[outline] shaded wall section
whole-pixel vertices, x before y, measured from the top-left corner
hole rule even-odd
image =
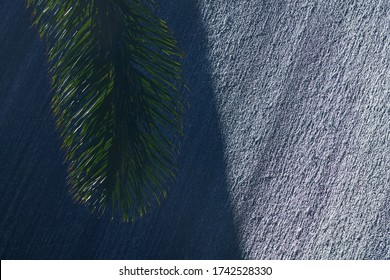
[[[24,9],[24,1],[0,0],[0,66],[1,70],[0,87],[0,258],[5,259],[13,258],[30,259],[219,259],[239,258],[240,254],[233,224],[233,218],[225,181],[225,165],[213,94],[208,73],[207,42],[195,1],[183,1],[174,6],[166,1],[161,1],[160,12],[169,22],[186,55],[183,60],[186,78],[190,91],[183,90],[189,105],[185,117],[185,135],[178,164],[179,168],[177,183],[171,187],[171,193],[161,206],[153,208],[145,218],[129,224],[113,221],[106,217],[100,218],[89,214],[83,207],[73,203],[68,193],[68,188],[65,183],[66,168],[63,162],[64,155],[60,150],[61,144],[50,109],[50,92],[43,44],[34,30],[30,28],[29,16]]]

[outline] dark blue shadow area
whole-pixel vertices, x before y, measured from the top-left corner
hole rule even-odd
[[[178,164],[178,178],[168,197],[161,205],[150,210],[146,217],[129,224],[90,215],[85,208],[72,202],[65,183],[66,169],[60,147],[61,143],[50,110],[49,81],[42,42],[38,42],[38,35],[30,26],[29,15],[24,9],[24,0],[2,0],[0,12],[0,70],[0,162],[0,258],[5,259],[238,259],[241,255],[236,238],[232,212],[226,188],[225,167],[223,148],[213,94],[208,71],[207,43],[204,29],[199,17],[195,1],[160,1],[160,13],[167,20],[186,55],[184,60],[186,80],[190,89],[186,94],[189,107],[185,115],[185,135]]]

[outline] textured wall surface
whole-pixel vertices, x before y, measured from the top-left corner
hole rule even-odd
[[[224,142],[227,170],[227,184],[239,233],[238,238],[244,256],[248,258],[390,258],[390,57],[390,1],[322,1],[238,1],[208,1],[201,4],[209,42],[209,54],[213,84]]]
[[[167,20],[186,55],[183,61],[190,91],[184,91],[189,104],[185,119],[185,136],[179,161],[178,179],[166,201],[151,210],[145,218],[130,224],[91,215],[81,206],[73,203],[65,183],[66,170],[60,148],[61,143],[50,110],[50,96],[44,45],[30,26],[29,16],[24,9],[22,0],[0,0],[0,258],[22,258],[187,259],[243,258],[260,259],[390,259],[390,1],[356,0],[299,1],[223,0],[160,0],[160,14]]]

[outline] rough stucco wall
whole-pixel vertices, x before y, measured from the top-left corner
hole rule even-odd
[[[146,217],[130,225],[89,215],[82,206],[74,205],[67,193],[63,155],[59,150],[60,144],[50,112],[50,95],[43,46],[29,26],[28,17],[23,8],[23,1],[0,0],[0,108],[0,257],[5,258],[158,258],[188,258],[329,259],[390,259],[390,38],[389,1],[294,1],[160,0],[160,13],[167,19],[187,56],[184,60],[187,81],[191,90],[185,93],[190,105],[185,118],[186,133],[180,158],[178,179],[168,199],[159,207],[152,209]]]
[[[224,259],[240,257],[231,208],[226,188],[225,167],[221,140],[207,67],[208,63],[204,50],[204,31],[193,3],[181,8],[186,17],[180,17],[181,29],[176,35],[182,42],[183,49],[191,49],[185,61],[188,83],[192,90],[187,99],[190,106],[186,113],[185,137],[179,162],[179,172],[176,184],[171,187],[171,193],[161,206],[151,209],[146,217],[133,223],[127,224],[104,217],[100,219],[90,214],[83,207],[73,203],[65,183],[66,169],[60,149],[60,142],[50,110],[50,98],[48,78],[43,46],[34,30],[29,28],[29,17],[23,7],[23,1],[0,0],[0,40],[0,60],[2,72],[0,87],[0,208],[0,254],[1,258],[120,259]]]
[[[390,258],[390,57],[390,1],[203,1],[201,7],[209,41],[209,56],[213,84],[225,145],[228,185],[239,232],[240,244],[245,258]]]

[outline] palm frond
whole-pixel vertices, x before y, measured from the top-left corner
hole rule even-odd
[[[166,196],[168,182],[174,178],[175,171],[174,160],[177,149],[177,139],[181,132],[182,105],[177,85],[180,80],[180,66],[178,59],[180,52],[165,22],[152,14],[153,1],[133,0],[27,0],[33,12],[40,34],[47,39],[50,68],[54,93],[53,108],[67,154],[69,165],[69,174],[68,178],[72,192],[76,200],[91,207],[93,211],[103,211],[107,208],[111,208],[114,214],[119,213],[125,221],[143,215],[151,204]]]

